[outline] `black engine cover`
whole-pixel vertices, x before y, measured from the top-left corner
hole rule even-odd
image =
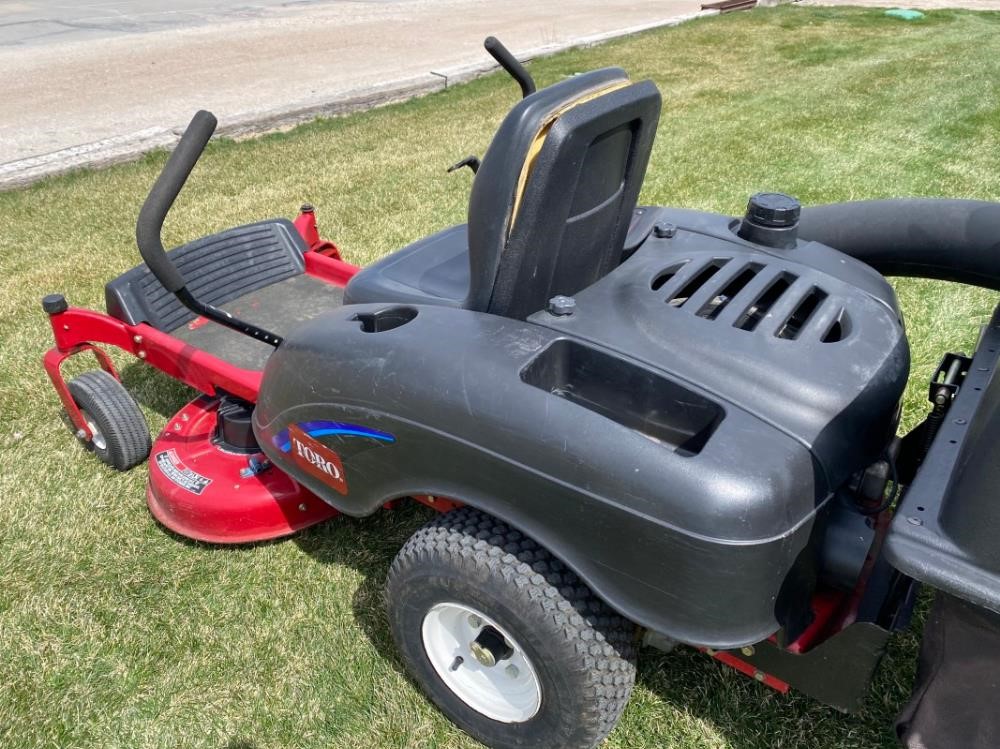
[[[732,218],[656,208],[662,227],[619,267],[577,296],[572,315],[538,312],[526,322],[448,307],[353,304],[323,315],[295,330],[269,359],[254,419],[256,436],[272,461],[346,514],[369,515],[388,499],[415,494],[445,495],[478,506],[528,533],[571,566],[611,605],[639,624],[683,642],[727,649],[759,641],[802,612],[791,610],[809,594],[813,528],[823,506],[850,475],[878,459],[892,433],[910,359],[893,291],[874,270],[821,244],[801,242],[785,251],[760,247],[736,237]]]

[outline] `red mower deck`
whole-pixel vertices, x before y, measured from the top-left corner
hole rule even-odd
[[[251,455],[228,452],[213,442],[219,400],[202,396],[182,408],[170,421],[154,443],[150,458],[150,476],[147,488],[147,503],[154,517],[167,528],[185,537],[213,543],[236,544],[280,538],[335,516],[338,512],[281,471],[273,470],[260,453]]]

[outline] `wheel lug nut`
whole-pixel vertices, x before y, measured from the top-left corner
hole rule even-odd
[[[510,663],[505,670],[507,675],[511,678],[516,678],[519,676],[519,672],[518,668],[514,665]]]

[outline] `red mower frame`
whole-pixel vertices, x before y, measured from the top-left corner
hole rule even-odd
[[[252,403],[257,400],[262,372],[238,367],[147,324],[131,325],[109,315],[82,308],[66,306],[64,302],[48,314],[56,345],[43,356],[43,365],[78,435],[87,442],[93,435],[71,395],[62,373],[62,365],[68,359],[87,350],[94,354],[101,368],[120,381],[120,377],[109,355],[95,344],[114,346],[204,394],[212,396],[224,391]],[[343,287],[360,268],[341,260],[336,244],[319,238],[313,207],[305,205],[293,224],[311,250],[303,254],[306,274],[332,285]]]
[[[207,396],[193,400],[172,417],[156,441],[156,459],[162,470],[150,471],[146,502],[155,518],[166,527],[185,536],[213,543],[246,543],[284,536],[337,515],[334,509],[280,472],[247,470],[248,456],[213,449],[212,436],[216,421],[219,395],[228,394],[249,403],[257,402],[262,372],[237,366],[146,323],[130,324],[107,314],[69,306],[60,295],[44,300],[56,345],[43,356],[43,365],[80,440],[89,444],[95,435],[70,391],[62,370],[64,362],[80,353],[92,352],[101,368],[120,383],[121,378],[109,354],[100,345],[116,347]],[[310,250],[303,253],[306,275],[342,288],[359,269],[341,259],[336,244],[320,239],[312,206],[306,205],[293,223]],[[236,477],[236,483],[205,482],[204,489],[192,496],[163,474],[163,469],[187,474],[194,459],[211,468],[212,475]]]

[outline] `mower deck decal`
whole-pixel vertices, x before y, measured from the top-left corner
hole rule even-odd
[[[201,495],[212,482],[212,480],[194,471],[183,464],[174,449],[157,453],[155,457],[155,463],[163,475],[173,483],[191,493]]]
[[[347,495],[348,491],[342,463],[338,454],[325,445],[319,442],[304,431],[297,425],[291,425],[288,430],[291,448],[290,452],[293,460],[307,472],[332,487],[341,494]]]
[[[389,443],[396,442],[395,437],[391,434],[360,425],[322,420],[298,423],[294,426],[310,437],[314,438],[331,435],[354,436],[370,438]],[[289,452],[291,448],[291,441],[289,435],[289,429],[284,429],[274,436],[274,443],[284,452]]]

